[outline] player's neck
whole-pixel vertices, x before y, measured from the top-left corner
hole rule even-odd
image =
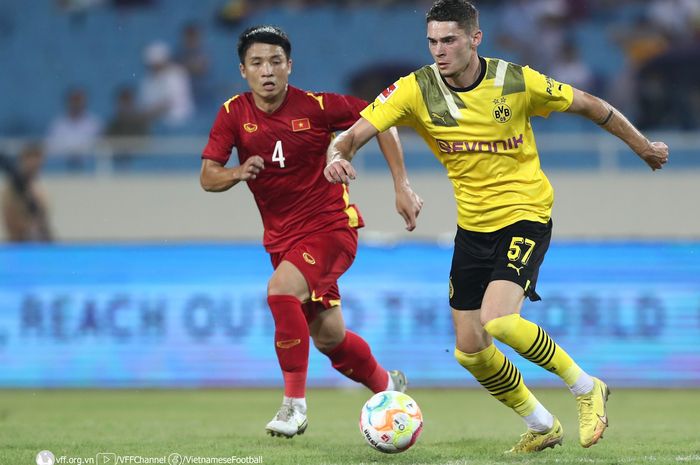
[[[265,98],[256,94],[253,91],[253,99],[256,107],[265,113],[270,114],[274,112],[282,105],[285,100],[289,88],[285,87],[284,91],[270,98]]]
[[[467,88],[473,85],[479,77],[481,73],[481,62],[478,56],[478,54],[474,53],[465,68],[459,73],[451,77],[446,77],[445,80],[450,86],[457,88]]]

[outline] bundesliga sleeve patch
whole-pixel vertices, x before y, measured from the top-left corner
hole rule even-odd
[[[398,87],[398,83],[394,83],[381,92],[378,97],[381,102],[385,103],[393,93]]]

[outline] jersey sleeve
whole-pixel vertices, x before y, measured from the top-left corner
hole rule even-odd
[[[310,96],[317,100],[326,119],[328,127],[331,132],[346,130],[356,122],[360,117],[359,113],[368,103],[364,100],[351,96],[332,93],[323,93],[315,94],[309,93]]]
[[[208,141],[202,153],[202,159],[210,159],[224,165],[228,162],[233,148],[236,144],[236,133],[233,128],[234,115],[228,112],[232,110],[226,105],[222,105],[218,113],[210,131]]]
[[[416,96],[420,91],[416,82],[415,76],[413,74],[401,78],[381,92],[374,101],[359,114],[370,122],[380,133],[393,126],[402,125],[409,125],[413,118]]]
[[[559,82],[528,67],[524,67],[523,72],[526,85],[529,104],[529,114],[539,116],[548,117],[552,111],[562,112],[569,108],[573,100],[573,89],[570,85]]]

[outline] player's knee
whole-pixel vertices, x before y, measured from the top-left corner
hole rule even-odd
[[[483,302],[479,313],[479,317],[481,326],[485,328],[488,323],[501,316],[503,316],[502,309],[499,308],[486,302]]]
[[[267,290],[267,296],[278,295],[289,295],[289,293],[285,291],[289,288],[282,283],[284,282],[280,282],[273,277],[273,278],[268,281]]]
[[[520,314],[511,314],[497,318],[489,319],[482,316],[482,322],[484,325],[484,329],[493,337],[501,341],[508,338],[509,336],[517,331],[518,321],[520,318]]]
[[[325,331],[322,333],[316,334],[312,334],[312,339],[315,347],[322,353],[327,354],[331,352],[342,343],[345,337],[345,333],[342,329],[337,331]]]
[[[278,295],[289,295],[294,296],[302,300],[304,296],[301,287],[290,281],[274,275],[268,282],[267,291],[267,296]]]

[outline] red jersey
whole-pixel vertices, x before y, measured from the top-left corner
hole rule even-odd
[[[311,93],[288,85],[288,91],[283,104],[274,112],[268,115],[257,107],[250,92],[230,98],[221,108],[211,129],[208,141],[201,158],[210,159],[225,165],[229,159],[233,146],[237,148],[239,163],[243,164],[250,156],[259,155],[264,159],[265,167],[255,178],[247,181],[262,217],[265,232],[263,243],[269,253],[287,251],[297,241],[314,232],[328,231],[340,226],[359,228],[365,226],[357,208],[350,204],[346,185],[329,183],[322,174],[326,164],[326,151],[334,132],[347,129],[360,117],[359,113],[368,103],[358,98],[330,93]]]

